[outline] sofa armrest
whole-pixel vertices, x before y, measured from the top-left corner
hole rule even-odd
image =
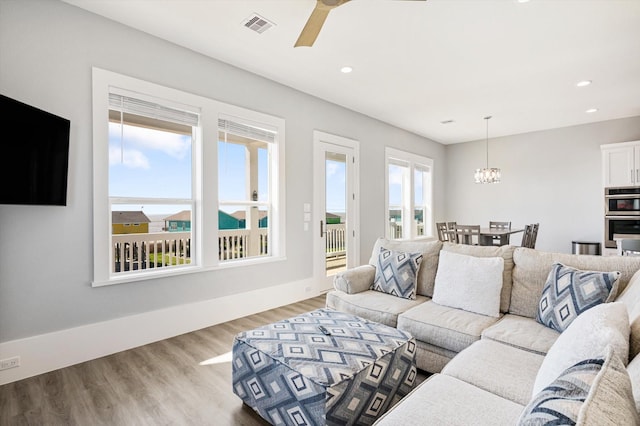
[[[374,281],[376,268],[371,265],[362,265],[336,274],[334,278],[334,289],[350,294],[358,293],[369,290]]]

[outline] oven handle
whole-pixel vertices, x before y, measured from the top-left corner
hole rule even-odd
[[[616,194],[614,195],[605,195],[606,200],[607,199],[640,199],[640,194]]]
[[[607,215],[606,214],[605,219],[627,219],[640,220],[640,211],[639,214],[636,216],[630,216],[624,215],[626,216],[620,215],[621,216],[611,215]]]

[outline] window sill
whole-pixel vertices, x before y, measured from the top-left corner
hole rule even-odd
[[[286,256],[281,256],[277,257],[259,258],[251,259],[226,261],[215,266],[210,267],[192,266],[186,266],[170,270],[142,272],[138,273],[132,273],[112,278],[108,280],[96,281],[91,281],[91,287],[99,287],[139,282],[165,278],[176,276],[207,272],[224,269],[236,268],[241,267],[264,264],[276,262],[280,262],[286,260]]]

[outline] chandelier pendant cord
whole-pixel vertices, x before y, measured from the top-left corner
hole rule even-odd
[[[493,116],[487,116],[485,117],[486,123],[486,167],[488,170],[489,166],[489,158],[488,139],[488,133],[489,119],[493,118],[491,117]]]

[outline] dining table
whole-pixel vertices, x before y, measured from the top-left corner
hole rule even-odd
[[[480,229],[480,233],[479,244],[482,245],[489,246],[494,245],[494,237],[498,237],[499,244],[500,246],[509,244],[509,236],[517,233],[524,232],[524,228],[513,228],[509,229],[497,228],[491,228],[487,227]]]

